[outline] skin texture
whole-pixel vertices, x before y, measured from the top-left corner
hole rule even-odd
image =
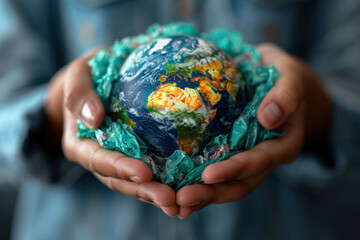
[[[48,97],[45,106],[49,131],[57,137],[54,142],[62,140],[62,150],[69,161],[79,164],[91,172],[104,184],[114,191],[132,196],[162,209],[167,215],[185,218],[208,205],[241,200],[258,187],[270,172],[278,166],[294,161],[300,153],[305,141],[317,141],[326,136],[329,124],[328,120],[331,112],[329,100],[321,84],[318,76],[304,63],[272,44],[262,44],[257,47],[261,54],[263,65],[275,65],[280,73],[280,77],[275,85],[264,99],[258,110],[257,116],[260,123],[265,127],[271,129],[281,126],[282,130],[286,133],[285,137],[268,140],[259,144],[250,150],[236,155],[227,160],[207,166],[202,175],[205,184],[197,184],[184,187],[176,193],[169,187],[163,184],[151,181],[152,175],[150,168],[144,163],[135,159],[129,158],[120,153],[103,149],[95,141],[88,139],[79,140],[76,136],[77,127],[75,119],[81,119],[89,128],[97,128],[102,122],[104,115],[104,109],[100,100],[92,89],[91,70],[86,61],[91,58],[96,51],[92,51],[75,60],[58,72],[53,78],[48,89]]]

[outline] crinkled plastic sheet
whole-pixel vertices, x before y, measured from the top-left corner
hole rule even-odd
[[[278,72],[274,66],[264,66],[260,64],[260,56],[256,48],[243,42],[241,34],[236,31],[227,29],[215,29],[208,33],[199,34],[193,25],[184,23],[175,23],[163,26],[156,24],[149,27],[146,33],[133,37],[126,37],[120,41],[116,41],[112,47],[111,51],[101,50],[87,63],[92,67],[93,86],[103,103],[106,113],[109,111],[109,98],[114,80],[118,79],[121,66],[129,54],[139,46],[146,44],[153,40],[161,37],[179,35],[189,35],[199,37],[213,42],[234,59],[235,63],[245,79],[245,92],[249,101],[239,118],[234,122],[232,130],[227,135],[219,135],[206,145],[201,156],[191,157],[181,150],[176,150],[168,159],[161,159],[148,153],[146,145],[131,127],[121,121],[113,122],[112,118],[107,114],[102,124],[98,129],[90,130],[78,120],[78,138],[91,138],[97,141],[104,148],[121,152],[130,157],[141,160],[148,164],[153,171],[154,179],[168,185],[177,190],[184,186],[203,182],[201,176],[204,169],[210,164],[224,160],[236,154],[250,149],[258,143],[283,134],[278,130],[268,130],[261,126],[256,117],[256,112],[263,98],[271,88],[278,77]]]

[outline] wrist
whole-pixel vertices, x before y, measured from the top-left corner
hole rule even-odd
[[[306,91],[305,98],[306,109],[305,128],[305,142],[311,142],[322,141],[328,138],[330,130],[331,122],[331,116],[332,110],[330,98],[326,92],[321,79],[310,67],[303,63],[303,76],[302,78],[304,82]]]
[[[64,74],[56,74],[51,81],[47,89],[47,97],[43,109],[44,117],[43,126],[41,130],[42,134],[45,138],[45,139],[49,139],[49,143],[50,143],[53,149],[61,149],[61,143],[63,128],[63,111],[62,107],[63,99],[63,85],[62,80],[59,76]]]

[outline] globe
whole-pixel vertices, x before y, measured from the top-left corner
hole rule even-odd
[[[133,128],[135,132],[147,145],[150,153],[162,157],[168,157],[176,150],[183,150],[190,156],[195,156],[202,153],[204,146],[212,140],[216,135],[229,133],[234,122],[240,115],[247,101],[244,91],[244,84],[242,76],[232,59],[213,43],[193,36],[173,36],[159,38],[133,51],[126,60],[120,70],[119,79],[115,81],[110,97],[110,112],[114,121],[120,120]]]

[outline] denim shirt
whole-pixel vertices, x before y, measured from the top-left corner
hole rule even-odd
[[[360,212],[360,2],[356,0],[337,1],[315,0],[149,0],[2,0],[0,7],[0,182],[18,182],[20,190],[13,231],[13,239],[131,239],[140,240],[221,239],[225,240],[242,239],[359,239]],[[241,201],[207,207],[184,220],[169,217],[156,208],[124,195],[113,192],[100,183],[89,173],[65,160],[61,154],[49,153],[39,137],[39,133],[43,120],[43,108],[47,83],[55,72],[81,54],[97,45],[111,45],[116,39],[141,33],[152,23],[166,24],[175,21],[185,21],[193,23],[200,31],[208,31],[215,27],[227,27],[236,29],[242,32],[246,41],[255,44],[265,41],[274,42],[289,52],[307,61],[322,77],[333,104],[332,128],[329,139],[329,143],[318,149],[305,150],[294,163],[280,167],[271,174],[260,187]]]

